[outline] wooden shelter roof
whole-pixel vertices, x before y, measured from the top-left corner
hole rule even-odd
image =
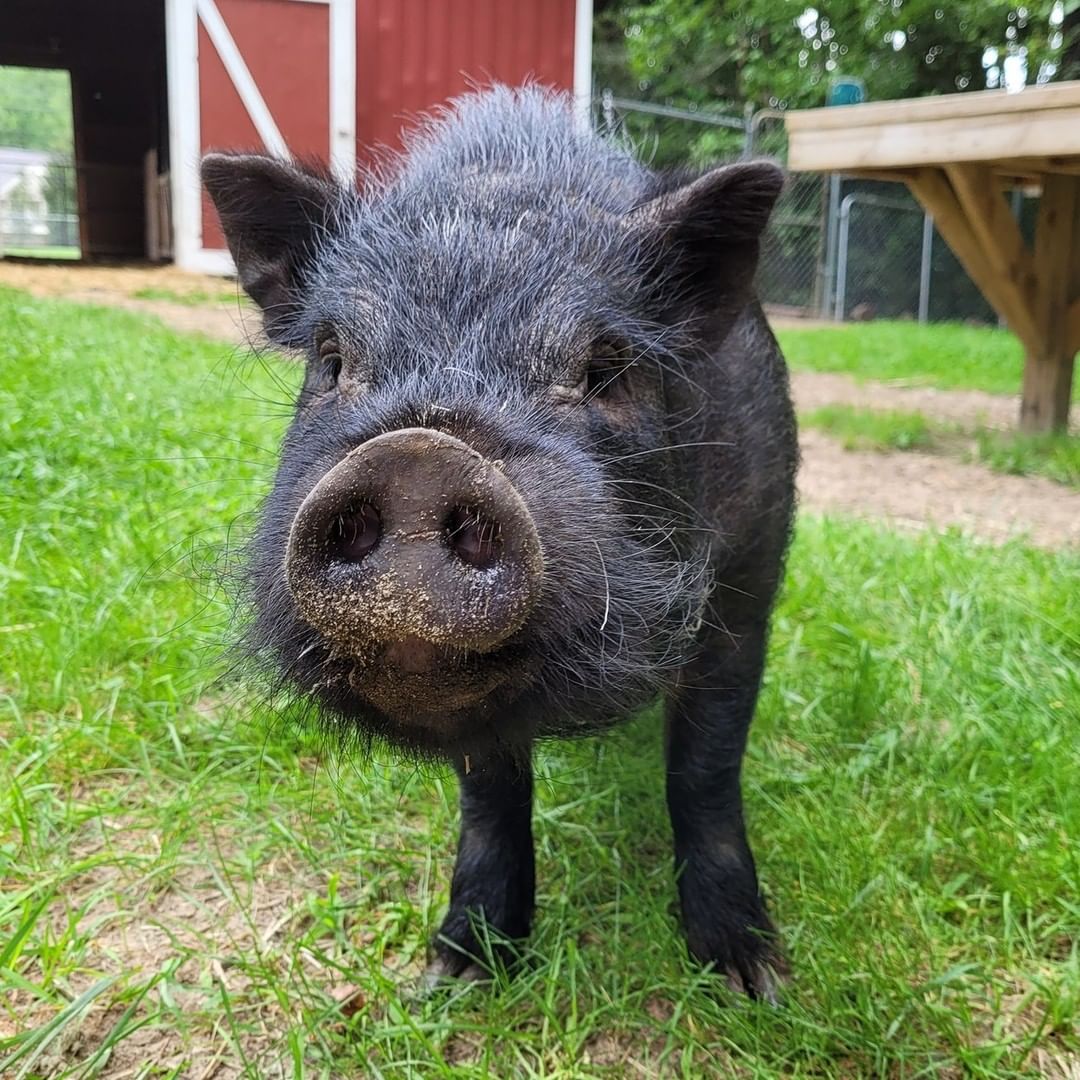
[[[1047,173],[1080,174],[1080,81],[1025,88],[1018,94],[995,90],[791,112],[786,115],[789,167],[794,171],[820,171],[871,174],[897,169],[902,172],[918,166],[951,163],[987,163],[994,173],[1022,181]]]

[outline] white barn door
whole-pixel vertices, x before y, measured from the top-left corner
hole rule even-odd
[[[330,161],[338,174],[351,180],[356,160],[356,51],[355,0],[166,0],[171,186],[175,262],[184,269],[228,273],[233,266],[212,211],[198,184],[198,160],[210,149],[241,149]]]

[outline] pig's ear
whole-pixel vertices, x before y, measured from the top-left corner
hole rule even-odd
[[[631,211],[631,226],[642,231],[650,248],[655,252],[656,268],[666,291],[673,289],[683,301],[719,297],[724,293],[742,294],[750,286],[756,265],[760,238],[785,179],[781,168],[765,160],[718,167],[692,181],[658,195]]]
[[[344,193],[329,179],[305,171],[288,162],[267,156],[212,153],[202,158],[201,178],[214,204],[243,288],[263,310],[266,334],[279,344],[294,345],[293,326],[318,248],[334,229]]]

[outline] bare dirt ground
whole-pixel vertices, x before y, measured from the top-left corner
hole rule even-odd
[[[995,543],[1020,534],[1041,547],[1080,546],[1080,494],[1046,479],[1000,475],[980,466],[922,453],[849,452],[820,432],[802,432],[803,464],[800,481],[802,506],[814,511],[835,511],[889,520],[903,527],[958,527]],[[213,277],[188,274],[171,267],[92,267],[0,262],[0,284],[23,288],[34,294],[113,306],[155,316],[173,328],[239,344],[257,334],[258,321],[251,308],[239,298],[236,283]],[[1019,409],[1019,398],[968,391],[949,391],[858,382],[841,374],[795,373],[792,382],[797,408],[805,412],[829,404],[918,412],[932,419],[967,426],[1014,427]],[[1080,409],[1073,408],[1073,429],[1080,429]],[[158,298],[138,297],[146,289],[160,294]]]
[[[1080,493],[1043,478],[1000,475],[980,466],[918,452],[850,452],[821,432],[804,429],[801,434],[802,464],[799,480],[801,506],[812,510],[837,511],[865,518],[882,517],[901,527],[954,526],[997,543],[1021,535],[1039,547],[1080,546]]]
[[[187,273],[170,266],[86,266],[0,260],[0,284],[23,289],[37,296],[62,298],[76,302],[101,304],[155,316],[171,328],[183,332],[202,333],[209,337],[232,342],[246,341],[258,328],[258,320],[252,318],[252,309],[242,300],[236,283],[219,277]],[[147,290],[176,297],[143,298],[136,294]]]

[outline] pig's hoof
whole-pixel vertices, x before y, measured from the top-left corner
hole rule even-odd
[[[491,978],[491,973],[481,965],[464,954],[451,953],[437,956],[427,967],[425,977],[437,980],[452,980],[468,982],[483,981]]]
[[[780,989],[787,980],[786,972],[777,966],[774,956],[767,959],[757,959],[743,963],[736,967],[728,965],[724,970],[727,986],[733,991],[745,994],[752,999],[762,1001],[774,1007],[780,1005]]]
[[[775,945],[776,935],[762,913],[760,925],[729,930],[713,927],[705,933],[689,933],[690,952],[701,964],[711,964],[714,970],[723,976],[729,989],[775,1006],[779,1004],[782,987],[788,980],[788,967]]]
[[[469,957],[460,953],[450,953],[436,956],[428,965],[421,978],[420,988],[421,994],[427,996],[444,989],[452,989],[463,984],[482,982],[491,980],[491,973]]]

